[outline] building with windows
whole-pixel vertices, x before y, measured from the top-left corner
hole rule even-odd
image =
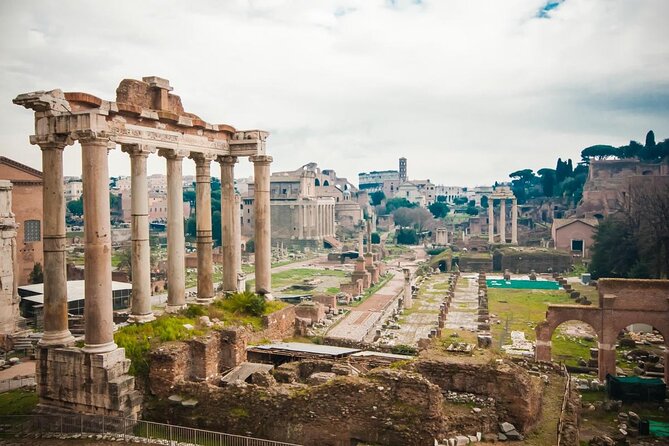
[[[80,199],[83,193],[83,184],[80,178],[74,178],[70,180],[65,182],[64,187],[64,195],[66,203],[76,200]]]
[[[554,243],[554,247],[559,250],[571,252],[573,255],[588,259],[591,255],[590,251],[593,241],[594,234],[599,222],[596,218],[568,218],[566,219],[554,219],[552,227],[552,236]]]
[[[42,228],[43,210],[42,190],[43,186],[42,172],[18,162],[5,157],[0,157],[0,179],[9,180],[12,184],[12,210],[14,214],[17,227],[16,241],[17,249],[17,285],[24,285],[29,283],[29,276],[36,263],[43,264]]]

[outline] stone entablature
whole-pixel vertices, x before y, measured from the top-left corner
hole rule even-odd
[[[570,305],[549,305],[545,321],[539,323],[535,329],[537,338],[536,360],[551,361],[551,338],[554,331],[563,322],[574,320],[586,322],[594,329],[598,337],[598,359],[600,380],[604,380],[607,374],[616,375],[616,346],[618,334],[624,329],[632,324],[641,323],[650,325],[661,333],[667,348],[665,352],[665,382],[669,382],[669,310],[669,280],[613,279],[599,279],[598,284],[599,299],[597,306]]]

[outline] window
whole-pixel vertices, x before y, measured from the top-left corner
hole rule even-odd
[[[572,240],[571,243],[571,250],[574,251],[583,252],[583,240]]]
[[[36,242],[41,240],[41,233],[40,228],[41,224],[40,220],[26,220],[24,228],[24,242]]]

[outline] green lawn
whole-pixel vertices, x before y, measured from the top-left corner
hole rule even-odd
[[[22,389],[17,389],[0,394],[0,416],[15,415],[24,415],[29,414],[37,407],[38,399],[36,392]]]
[[[326,270],[310,268],[296,268],[289,270],[278,272],[272,274],[272,289],[277,290],[294,285],[301,284],[306,280],[310,280],[320,277],[334,277],[345,278],[347,274],[343,271],[335,270]],[[256,280],[247,281],[252,290]]]

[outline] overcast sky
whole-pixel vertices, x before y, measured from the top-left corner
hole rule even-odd
[[[593,144],[623,145],[631,139],[643,141],[647,130],[654,129],[658,141],[669,136],[669,0],[486,0],[242,1],[1,1],[0,8],[0,153],[41,170],[40,149],[29,145],[27,136],[33,132],[33,113],[10,103],[18,93],[59,88],[65,91],[84,91],[112,101],[120,79],[155,75],[169,79],[187,110],[212,123],[227,123],[239,129],[261,128],[271,132],[268,148],[274,159],[272,170],[289,170],[312,161],[356,182],[360,171],[396,169],[398,157],[407,156],[409,177],[450,185],[479,185],[507,179],[510,171],[526,168],[554,167],[557,157],[579,158],[580,149]],[[117,150],[110,152],[110,173],[114,175],[129,174],[128,156]],[[80,174],[80,150],[71,146],[66,153],[66,175]],[[148,162],[151,173],[165,172],[164,160],[155,156]],[[251,174],[251,164],[241,159],[236,176]],[[194,173],[193,161],[184,160],[184,173]]]

